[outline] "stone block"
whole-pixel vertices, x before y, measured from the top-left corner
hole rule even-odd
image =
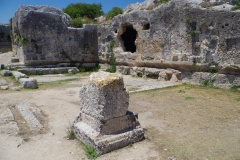
[[[37,89],[38,88],[37,81],[36,79],[30,78],[20,78],[19,81],[21,84],[23,88],[28,88]]]
[[[12,74],[12,72],[8,70],[2,70],[1,73],[3,76],[11,76]]]

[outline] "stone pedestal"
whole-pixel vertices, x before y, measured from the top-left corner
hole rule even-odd
[[[136,117],[138,117],[128,110],[129,100],[129,95],[124,87],[123,78],[121,74],[113,73],[115,74],[104,72],[99,72],[91,74],[89,80],[81,89],[79,94],[80,100],[80,112],[73,124],[73,130],[78,138],[84,143],[90,145],[95,148],[99,155],[104,154],[113,150],[126,146],[130,143],[133,143],[144,139],[144,133],[143,129],[140,125]]]

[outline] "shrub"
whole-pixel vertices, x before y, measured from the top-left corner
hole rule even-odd
[[[123,13],[123,9],[118,7],[113,7],[107,14],[107,19],[112,19],[113,17]]]
[[[77,17],[79,18],[72,19],[70,22],[70,26],[74,27],[75,28],[82,28],[83,26],[83,22],[81,18],[82,17]]]
[[[102,5],[100,4],[92,3],[94,4],[89,4],[78,2],[80,3],[78,3],[72,4],[74,3],[69,4],[66,8],[63,8],[63,12],[67,13],[72,19],[74,19],[80,17],[86,17],[92,19],[93,19],[102,15],[103,13],[102,9]]]

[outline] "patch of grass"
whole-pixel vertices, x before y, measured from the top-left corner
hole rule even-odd
[[[43,75],[45,74],[41,71],[36,71],[36,75]]]
[[[58,72],[55,68],[53,71],[53,74],[58,74]]]
[[[139,72],[140,73],[137,73],[138,78],[139,77],[143,77],[143,74]]]
[[[82,66],[82,64],[80,64],[80,66],[78,68],[79,72],[98,72],[101,67],[99,64],[96,64],[95,67],[88,67]]]
[[[18,132],[18,135],[24,135],[26,133],[24,132]]]
[[[76,139],[76,136],[73,130],[72,129],[68,129],[67,134],[67,138],[68,140],[72,140]]]
[[[213,74],[218,73],[218,70],[214,68],[210,67],[209,70],[210,73]]]
[[[185,91],[183,90],[179,90],[178,93],[185,93]]]
[[[191,100],[195,99],[195,97],[191,97],[189,96],[184,98],[187,100]]]
[[[240,97],[235,99],[238,101],[240,101]]]
[[[116,66],[115,65],[111,65],[110,68],[106,69],[106,72],[115,73],[116,71]]]
[[[90,159],[91,159],[95,160],[98,156],[98,154],[93,147],[90,146],[85,144],[82,142],[79,143],[79,144],[84,147],[85,152],[87,157]]]
[[[25,142],[28,142],[29,140],[29,138],[23,138],[24,143]]]
[[[234,86],[230,88],[230,91],[233,92],[239,92],[238,87],[236,86]]]
[[[195,30],[191,29],[190,29],[188,33],[193,37],[197,35],[195,34],[197,34]]]
[[[156,7],[162,4],[167,3],[171,0],[158,0],[156,3],[155,7]]]
[[[209,84],[209,80],[207,79],[205,80],[204,80],[203,84],[204,86],[208,86]]]
[[[190,19],[189,18],[185,18],[185,22],[188,23],[190,22]]]
[[[16,35],[15,40],[15,41],[20,42],[21,38],[21,36],[20,35]]]
[[[23,38],[20,40],[20,44],[24,45],[22,46],[28,45],[28,43],[29,43],[27,39]]]

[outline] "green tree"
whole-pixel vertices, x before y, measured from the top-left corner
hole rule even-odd
[[[103,13],[102,9],[102,5],[100,4],[92,3],[94,4],[89,4],[78,2],[80,3],[73,4],[73,3],[68,5],[66,8],[63,8],[63,12],[67,13],[72,19],[74,19],[80,17],[86,17],[92,19],[93,19],[102,15]]]
[[[110,19],[114,18],[113,17],[123,13],[123,9],[118,7],[113,7],[107,14],[107,18]]]

